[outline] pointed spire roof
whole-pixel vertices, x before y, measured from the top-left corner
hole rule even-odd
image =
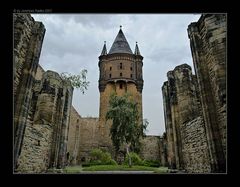
[[[136,41],[135,52],[134,54],[137,55],[141,55],[140,52],[140,50],[139,50],[137,42]]]
[[[104,45],[101,53],[101,57],[103,55],[107,55],[106,41],[104,41]]]
[[[131,49],[125,37],[121,28],[123,27],[121,26],[120,25],[120,29],[117,36],[116,37],[113,44],[112,44],[111,48],[109,52],[109,54],[120,53],[124,53],[133,54]]]

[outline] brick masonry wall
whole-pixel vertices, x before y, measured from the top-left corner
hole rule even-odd
[[[80,132],[78,157],[77,163],[80,163],[83,158],[86,160],[90,159],[89,158],[89,153],[90,153],[92,149],[97,148],[99,147],[98,136],[97,136],[99,132],[98,129],[98,118],[90,117],[85,117],[87,118],[82,118],[80,121]]]
[[[160,161],[160,137],[158,136],[146,136],[146,137],[142,139],[141,144],[142,142],[142,148],[140,154],[143,159],[150,160],[156,160]]]
[[[121,82],[123,83],[118,83],[112,84],[114,83],[108,83],[105,88],[104,92],[100,92],[100,98],[99,127],[99,132],[98,137],[100,144],[100,146],[104,147],[107,146],[109,147],[109,151],[111,152],[113,151],[111,139],[109,134],[110,132],[111,123],[110,121],[106,122],[105,118],[108,108],[110,96],[112,94],[116,91],[117,95],[121,96],[126,93],[128,93],[132,95],[130,97],[134,98],[138,103],[139,110],[140,114],[140,119],[142,119],[142,97],[141,93],[138,92],[135,84],[133,83],[127,83]],[[120,89],[120,84],[122,84],[122,89]]]
[[[79,151],[80,137],[80,126],[82,118],[78,113],[74,107],[72,105],[70,115],[70,120],[68,136],[67,148],[68,160],[68,164],[72,165],[76,165],[77,164],[77,160],[79,160],[78,155]]]
[[[198,117],[191,121],[190,121],[183,126],[181,130],[182,132],[182,136],[183,148],[182,153],[183,151],[184,165],[184,169],[189,172],[196,173],[206,173],[211,172],[210,162],[209,158],[209,154],[207,144],[206,134],[202,117]]]

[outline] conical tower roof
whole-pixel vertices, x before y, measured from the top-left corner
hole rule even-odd
[[[120,53],[124,53],[133,54],[131,49],[125,37],[121,28],[121,27],[120,25],[120,29],[117,36],[116,37],[108,54]]]
[[[136,41],[135,53],[133,54],[137,55],[141,55],[140,52],[140,50],[139,50],[137,42]]]
[[[104,44],[103,49],[101,53],[101,57],[103,55],[107,55],[106,41],[104,41]]]

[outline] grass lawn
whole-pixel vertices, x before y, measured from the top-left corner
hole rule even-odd
[[[140,166],[133,166],[130,168],[129,166],[125,165],[93,165],[95,166],[84,167],[78,166],[66,167],[64,170],[65,173],[81,173],[81,171],[154,171],[154,173],[167,173],[168,169],[169,168],[164,167],[160,167],[158,168],[154,167]]]

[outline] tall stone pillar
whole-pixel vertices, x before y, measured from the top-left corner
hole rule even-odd
[[[176,83],[174,75],[174,71],[170,71],[167,73],[169,89],[170,101],[170,108],[172,120],[173,134],[175,158],[176,160],[176,167],[177,169],[181,169],[184,167],[183,165],[182,150],[182,146],[180,128],[180,118],[179,113],[180,113],[178,105],[177,90]]]
[[[50,148],[49,161],[49,168],[55,167],[60,168],[64,167],[66,162],[66,154],[67,138],[69,126],[69,118],[72,100],[73,89],[70,83],[66,81],[62,80],[58,73],[50,71],[44,73],[42,81],[42,90],[39,99],[37,115],[36,114],[35,120],[39,118],[43,119],[52,125],[52,132]]]
[[[191,23],[188,27],[188,32],[194,65],[199,85],[200,95],[207,136],[211,160],[211,167],[213,172],[226,172],[226,33],[227,27],[226,18],[226,14],[203,14],[197,22]]]
[[[162,87],[163,102],[164,110],[165,127],[166,131],[167,147],[167,161],[170,168],[175,169],[176,169],[176,165],[175,150],[174,136],[172,120],[171,110],[170,101],[170,97],[168,81],[165,81]]]
[[[30,14],[13,14],[14,36],[14,86],[13,90],[14,94],[14,167],[17,168],[18,166],[18,159],[21,152],[26,127],[29,123],[28,119],[31,103],[33,83],[35,74],[38,66],[40,53],[41,53],[42,44],[45,32],[44,25],[40,22],[35,22]]]

